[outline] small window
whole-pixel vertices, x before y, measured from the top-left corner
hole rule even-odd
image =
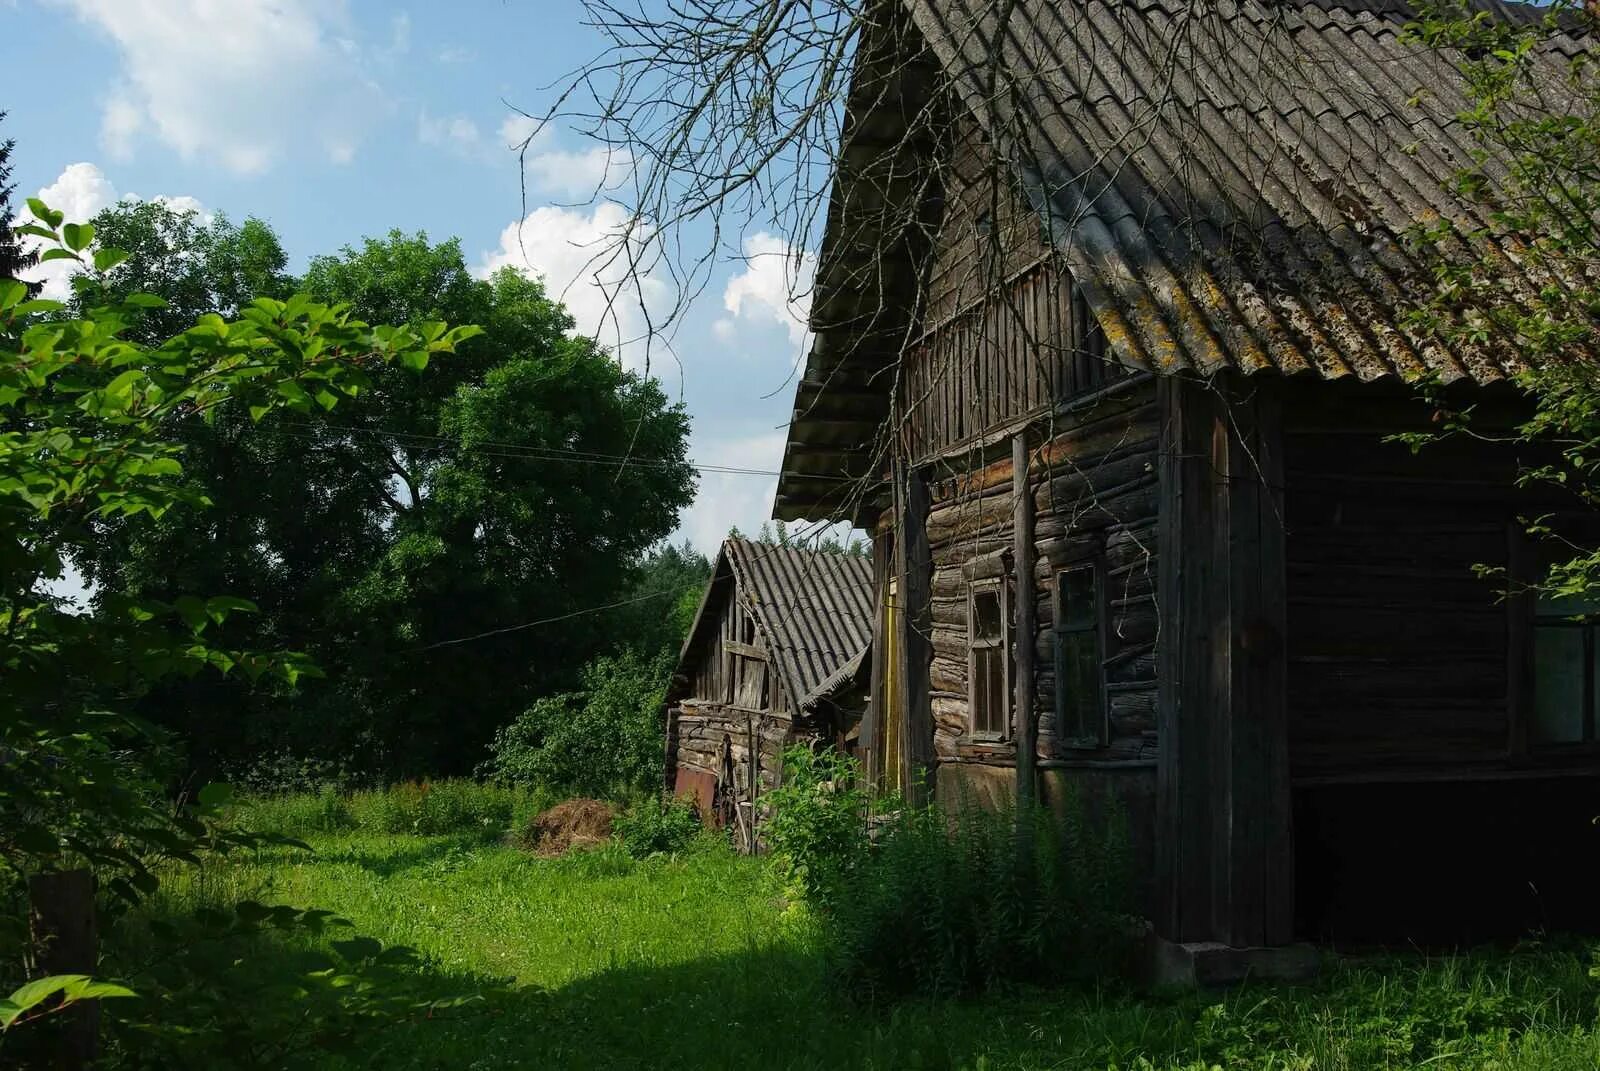
[[[1104,659],[1102,644],[1103,601],[1099,564],[1089,562],[1057,573],[1055,596],[1055,691],[1057,722],[1068,746],[1079,748],[1102,747],[1107,741],[1107,716],[1103,675]]]
[[[969,590],[969,716],[972,735],[988,738],[1000,738],[1006,735],[1009,719],[1010,681],[1008,626],[1003,584],[996,580],[973,585]]]
[[[1600,687],[1600,676],[1597,672],[1596,628],[1600,626],[1600,601],[1571,597],[1555,599],[1541,597],[1537,604],[1534,634],[1534,706],[1531,740],[1534,745],[1583,743],[1595,740],[1596,689]]]

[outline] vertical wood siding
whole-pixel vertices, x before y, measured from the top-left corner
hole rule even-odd
[[[945,180],[945,206],[928,277],[922,333],[903,359],[898,390],[905,453],[915,461],[925,460],[1061,402],[1094,391],[1122,372],[1106,359],[1105,338],[1042,234],[1038,218],[1021,200],[1006,167],[995,173],[975,130],[957,140]]]

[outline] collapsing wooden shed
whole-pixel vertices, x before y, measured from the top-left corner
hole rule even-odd
[[[781,778],[781,753],[792,744],[825,742],[843,746],[859,722],[864,696],[857,684],[871,634],[872,563],[868,557],[734,538],[724,541],[666,697],[666,784],[677,795],[694,799],[703,816],[734,831],[738,843],[748,851],[758,846],[759,799]]]
[[[1560,489],[1518,487],[1518,469],[1539,459],[1512,444],[1465,438],[1414,453],[1391,437],[1436,426],[1436,405],[1475,406],[1482,427],[1511,427],[1524,403],[1509,385],[1521,358],[1499,339],[1461,348],[1407,334],[1403,315],[1434,292],[1428,266],[1403,240],[1418,220],[1489,221],[1457,192],[1457,171],[1473,154],[1454,117],[1467,107],[1450,54],[1403,40],[1415,10],[1403,0],[1253,0],[1196,6],[1182,0],[883,0],[872,5],[861,37],[812,307],[813,345],[798,389],[774,516],[849,521],[873,533],[876,634],[862,747],[879,782],[913,796],[1116,800],[1129,818],[1144,910],[1178,962],[1198,975],[1302,962],[1270,953],[1305,938],[1474,938],[1543,925],[1591,925],[1600,796],[1600,672],[1590,607],[1539,602],[1474,574],[1476,565],[1501,569],[1514,589],[1535,576],[1541,552],[1518,518],[1537,515],[1582,547],[1600,538],[1594,513]],[[1559,93],[1566,64],[1591,46],[1578,22],[1532,58]],[[1486,16],[1532,20],[1539,9],[1480,0]],[[1424,403],[1416,383],[1444,384],[1444,403]],[[1506,256],[1507,287],[1533,288]]]

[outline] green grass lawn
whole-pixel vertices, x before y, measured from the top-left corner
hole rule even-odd
[[[397,1068],[893,1068],[1274,1069],[1457,1068],[1541,1071],[1600,1068],[1600,1037],[1595,1026],[1600,984],[1588,977],[1589,951],[1573,945],[1451,958],[1332,963],[1318,985],[1296,989],[1249,987],[1225,993],[1137,996],[1117,986],[1098,992],[1014,992],[972,1001],[859,1007],[829,982],[825,935],[803,912],[787,907],[761,862],[717,851],[636,863],[617,850],[546,861],[480,838],[360,834],[312,837],[314,853],[288,852],[209,866],[197,876],[181,876],[150,910],[180,914],[201,903],[248,898],[334,910],[371,937],[416,947],[424,962],[411,981],[423,998],[490,990],[487,1000],[433,1019],[420,1016],[362,1037],[357,1051],[328,1065]],[[307,938],[291,937],[261,947],[243,970],[291,974],[305,968]]]

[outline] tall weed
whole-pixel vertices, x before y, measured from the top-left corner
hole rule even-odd
[[[316,793],[250,797],[241,802],[237,818],[246,828],[298,837],[356,831],[379,834],[407,833],[425,835],[476,833],[497,836],[553,802],[548,792],[526,786],[487,784],[463,779],[403,783],[383,789],[340,792],[329,786]]]
[[[1080,799],[1069,796],[1058,813],[1040,806],[1026,812],[986,810],[965,801],[951,809],[898,807],[872,828],[869,812],[896,806],[897,800],[871,800],[853,760],[828,751],[816,755],[796,748],[785,755],[784,785],[767,797],[773,808],[764,828],[781,874],[829,925],[837,969],[848,984],[868,997],[945,996],[1015,983],[1057,984],[1125,973],[1132,964],[1131,884],[1125,817],[1114,807],[1099,823],[1091,821]]]

